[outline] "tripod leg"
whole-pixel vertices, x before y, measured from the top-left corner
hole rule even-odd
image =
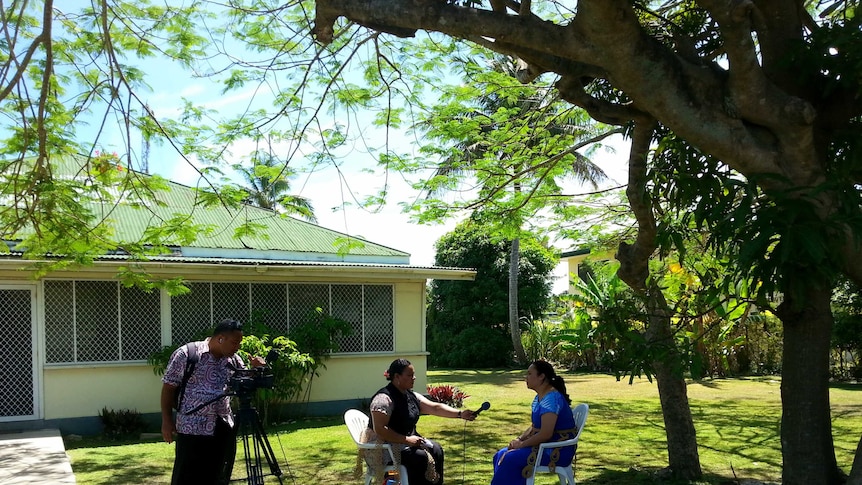
[[[264,485],[263,475],[259,450],[257,442],[255,422],[254,420],[255,416],[248,411],[255,411],[254,410],[240,410],[239,417],[241,425],[240,427],[242,435],[246,469],[246,480],[248,485]]]
[[[265,431],[259,415],[254,409],[255,438],[259,447],[263,452],[266,458],[271,474],[277,477],[280,484],[283,484],[282,474],[283,475]]]

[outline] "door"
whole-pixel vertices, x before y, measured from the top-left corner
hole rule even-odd
[[[6,335],[4,358],[4,398],[0,400],[0,421],[12,421],[38,419],[37,392],[37,355],[35,315],[34,309],[35,295],[35,288],[27,286],[0,285],[0,313],[3,323],[3,331]]]

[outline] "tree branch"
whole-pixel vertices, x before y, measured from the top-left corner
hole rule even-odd
[[[635,121],[629,160],[629,176],[626,194],[638,225],[637,237],[633,243],[621,242],[615,257],[621,264],[617,275],[633,289],[640,292],[646,292],[649,273],[648,263],[657,246],[657,228],[652,201],[647,191],[647,158],[652,137],[656,122],[646,117]]]

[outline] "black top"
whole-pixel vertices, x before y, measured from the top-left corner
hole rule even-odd
[[[406,436],[417,435],[416,427],[420,414],[420,403],[412,390],[408,390],[404,394],[391,383],[377,392],[373,397],[382,394],[389,396],[393,403],[393,409],[387,426],[392,430]],[[369,420],[369,427],[373,429],[373,420]]]

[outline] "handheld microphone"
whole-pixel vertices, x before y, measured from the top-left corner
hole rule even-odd
[[[267,364],[268,365],[277,361],[279,357],[279,352],[275,349],[271,349],[268,353],[265,359]]]
[[[474,416],[478,416],[481,412],[490,408],[490,404],[488,401],[484,401],[486,402],[483,402],[479,409],[478,409],[474,412]]]

